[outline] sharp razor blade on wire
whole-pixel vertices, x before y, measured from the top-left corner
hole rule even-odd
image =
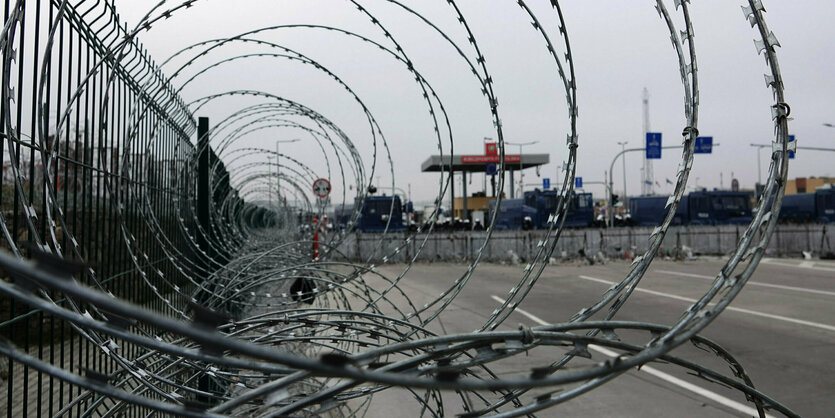
[[[396,0],[344,0],[344,11],[363,25],[300,22],[270,25],[191,44],[156,62],[138,41],[165,22],[186,19],[206,1],[160,1],[132,28],[120,22],[114,2],[17,0],[9,12],[0,39],[4,62],[3,123],[13,176],[4,176],[3,191],[14,195],[16,213],[0,215],[7,251],[0,252],[0,265],[12,280],[0,282],[0,290],[17,305],[7,326],[45,315],[62,326],[49,332],[72,335],[56,351],[96,347],[83,366],[37,355],[21,347],[19,334],[0,342],[0,352],[12,360],[11,385],[28,369],[73,387],[55,408],[49,394],[50,413],[113,416],[135,412],[188,416],[362,414],[371,403],[373,394],[404,387],[422,410],[440,417],[450,399],[440,391],[453,391],[467,416],[528,414],[564,403],[649,362],[666,362],[703,379],[742,392],[757,413],[797,414],[757,389],[738,361],[720,345],[699,335],[742,289],[764,254],[775,227],[786,181],[789,152],[797,148],[788,138],[788,114],[776,49],[780,44],[765,23],[762,3],[751,0],[741,10],[756,33],[755,47],[769,65],[765,80],[775,97],[773,159],[758,212],[716,278],[717,283],[668,326],[615,319],[657,255],[685,192],[698,132],[699,98],[696,38],[687,1],[674,0],[675,15],[659,0],[654,5],[669,33],[683,87],[685,125],[682,156],[674,192],[666,202],[667,218],[651,232],[648,249],[635,257],[626,275],[595,301],[561,323],[507,330],[506,321],[539,281],[563,235],[579,161],[578,94],[570,32],[558,0],[544,12],[535,1],[507,1],[531,28],[566,101],[568,127],[558,200],[521,273],[509,279],[507,296],[473,333],[434,332],[441,316],[468,285],[490,248],[502,199],[498,197],[489,226],[476,240],[467,240],[468,268],[432,298],[408,291],[407,275],[429,245],[456,237],[440,224],[442,203],[456,187],[448,165],[442,168],[430,221],[410,233],[398,222],[408,194],[395,183],[395,159],[401,145],[385,134],[378,107],[338,64],[280,35],[296,32],[355,45],[352,54],[371,53],[398,67],[415,93],[442,158],[452,158],[462,141],[454,141],[454,116],[437,89],[442,83],[422,65],[409,36],[421,30],[426,42],[450,55],[469,78],[495,134],[499,155],[505,156],[506,99],[499,108],[500,79],[490,71],[488,36],[456,0],[440,1],[431,12]],[[370,146],[360,145],[338,116],[274,91],[218,86],[200,97],[188,96],[214,82],[210,75],[235,64],[288,63],[326,81],[354,106]],[[563,347],[550,362],[513,375],[497,374],[502,362],[524,357],[530,350]],[[732,367],[733,377],[674,354],[675,347],[690,342]],[[287,129],[302,137],[253,146],[246,139]],[[359,239],[373,212],[380,222],[370,244]],[[38,42],[22,38],[27,18],[37,20]],[[419,25],[402,25],[377,7],[378,2]],[[224,102],[240,107],[212,121],[194,115],[218,113]],[[25,139],[20,117],[39,120]],[[14,75],[28,66],[35,66],[33,80]],[[332,202],[342,208],[329,221],[324,209]],[[404,263],[401,273],[387,274],[392,263]],[[598,356],[600,349],[615,353],[613,358]],[[43,168],[34,178],[36,157]],[[21,102],[43,104],[28,110]],[[499,174],[498,190],[508,186]],[[19,313],[20,303],[34,310]]]

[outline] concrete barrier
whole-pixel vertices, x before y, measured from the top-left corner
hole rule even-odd
[[[407,262],[413,259],[420,262],[474,260],[481,250],[481,260],[495,262],[520,262],[531,259],[540,249],[539,242],[545,239],[546,231],[535,230],[531,231],[496,231],[485,246],[486,232],[436,232],[430,235],[401,232],[388,234],[356,233],[346,238],[338,249],[347,258],[356,261],[384,259],[389,262]],[[563,231],[552,256],[556,258],[578,258],[582,249],[588,254],[601,252],[608,257],[622,258],[627,252],[631,255],[643,253],[647,250],[653,227],[634,227],[606,229],[567,229]],[[670,228],[661,246],[661,255],[674,254],[677,249],[686,248],[696,255],[726,255],[735,249],[740,238],[744,233],[746,226],[723,225],[719,226],[679,226]],[[835,250],[829,243],[835,243],[835,224],[811,224],[807,225],[779,225],[767,248],[767,254],[774,256],[801,256],[804,251],[819,255]]]

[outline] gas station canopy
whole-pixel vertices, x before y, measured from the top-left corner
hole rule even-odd
[[[493,155],[444,155],[443,157],[439,155],[433,155],[423,162],[421,166],[422,172],[438,172],[443,171],[448,172],[452,171],[459,172],[485,172],[488,164],[499,164],[499,156]],[[505,170],[512,171],[534,167],[543,165],[549,162],[549,154],[524,154],[520,155],[516,155],[505,155]]]

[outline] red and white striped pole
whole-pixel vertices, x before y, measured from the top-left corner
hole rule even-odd
[[[319,257],[319,244],[318,240],[319,234],[319,230],[318,219],[314,217],[313,222],[314,226],[313,249],[313,261],[318,263]]]

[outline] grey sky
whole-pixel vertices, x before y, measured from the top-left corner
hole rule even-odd
[[[627,140],[630,147],[642,145],[641,89],[649,88],[651,130],[663,133],[664,145],[679,145],[684,124],[683,91],[667,28],[654,9],[654,1],[562,1],[576,67],[578,90],[580,144],[577,175],[599,181],[619,147],[615,142]],[[728,188],[732,172],[749,189],[756,180],[757,153],[748,143],[768,143],[773,136],[769,106],[774,102],[762,76],[768,69],[754,48],[755,33],[743,18],[742,1],[700,0],[691,4],[701,91],[699,131],[722,145],[711,155],[697,155],[690,183],[718,188],[721,171]],[[564,93],[543,41],[513,0],[473,0],[457,2],[476,36],[494,81],[507,141],[541,141],[524,152],[551,153],[552,163],[540,173],[555,179],[558,164],[566,158],[565,137],[568,130]],[[419,173],[420,162],[438,151],[429,115],[419,90],[404,67],[370,46],[325,30],[294,28],[261,33],[258,38],[291,47],[319,61],[346,81],[368,105],[389,141],[398,186],[406,189],[410,182],[414,200],[427,200],[437,195],[437,175]],[[827,1],[769,1],[765,1],[767,23],[782,45],[778,54],[794,119],[789,126],[801,146],[835,147],[835,130],[821,125],[835,122],[833,66],[835,2]],[[226,37],[263,26],[299,23],[329,25],[351,30],[385,43],[383,36],[346,0],[233,1],[202,0],[139,37],[158,62],[187,44],[211,38]],[[495,137],[487,105],[467,66],[439,36],[413,17],[382,0],[359,2],[379,16],[439,95],[450,115],[457,153],[481,154],[483,136]],[[263,90],[301,102],[333,120],[370,156],[369,129],[356,104],[335,82],[300,64],[266,58],[256,58],[214,69],[182,92],[186,101],[217,92],[238,89]],[[455,42],[466,48],[466,37],[445,0],[425,0],[406,2],[446,31]],[[790,169],[790,177],[835,175],[834,153],[799,152]],[[673,178],[680,153],[665,150],[663,159],[653,165],[660,194],[670,190],[664,178]],[[528,2],[555,43],[559,43],[556,15],[546,1]],[[254,134],[240,145],[273,148],[274,139],[301,137],[299,132],[278,129]],[[157,1],[135,0],[116,3],[124,20],[133,25]],[[307,140],[281,148],[318,170],[325,169]],[[219,120],[251,100],[229,99],[207,107],[200,114]],[[629,195],[639,192],[642,157],[636,153],[627,158]],[[202,63],[202,67],[219,58],[259,50],[251,47],[225,49]],[[622,189],[620,163],[615,170],[615,191]],[[474,176],[469,191],[481,190],[481,176]],[[385,158],[381,179],[384,184],[391,180]],[[531,169],[526,179],[540,183]],[[676,13],[676,25],[682,25],[681,13]],[[517,153],[519,148],[509,147],[507,153]],[[603,189],[590,187],[599,196]]]

